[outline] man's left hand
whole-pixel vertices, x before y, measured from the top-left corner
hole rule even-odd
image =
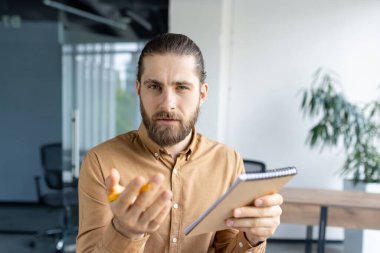
[[[270,195],[263,196],[253,201],[252,205],[244,207],[237,208],[233,210],[233,217],[226,220],[227,226],[237,229],[241,231],[245,232],[246,237],[253,246],[264,240],[273,235],[280,223],[280,217],[282,210],[280,206],[283,202],[283,197],[279,194],[272,194]]]

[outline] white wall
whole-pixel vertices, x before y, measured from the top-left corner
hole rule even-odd
[[[303,118],[299,110],[301,97],[297,95],[299,90],[310,85],[313,72],[320,66],[335,70],[341,76],[343,88],[350,99],[364,101],[372,98],[380,81],[380,33],[380,17],[379,13],[380,5],[379,1],[340,0],[336,1],[324,0],[251,1],[247,0],[234,1],[233,41],[231,71],[231,81],[232,89],[227,139],[228,143],[240,151],[244,157],[254,158],[265,161],[269,168],[291,165],[296,165],[301,173],[289,184],[292,186],[341,189],[342,185],[341,178],[336,173],[342,165],[343,157],[338,149],[328,149],[321,153],[317,150],[311,150],[305,146],[305,141],[311,122]],[[289,236],[290,227],[282,226],[276,234],[280,236]],[[304,229],[291,228],[293,236],[300,236],[304,234]],[[328,237],[341,237],[340,233],[329,228]]]
[[[320,66],[336,70],[342,78],[343,87],[350,98],[364,101],[372,98],[380,79],[378,68],[380,64],[380,17],[378,13],[380,3],[376,1],[341,0],[337,1],[291,0],[282,3],[274,0],[261,1],[235,0],[232,69],[231,73],[232,97],[228,128],[228,142],[241,151],[244,156],[262,159],[272,168],[286,164],[294,164],[299,166],[301,172],[294,184],[313,187],[340,188],[341,184],[327,176],[333,175],[332,170],[336,171],[341,165],[341,159],[336,160],[337,150],[329,150],[320,154],[317,150],[311,151],[305,147],[304,141],[311,123],[304,119],[299,111],[300,97],[296,95],[301,89],[310,85],[313,72]]]
[[[197,129],[202,133],[211,138],[218,139],[218,125],[219,81],[220,83],[219,74],[220,45],[221,13],[221,1],[209,0],[175,0],[170,2],[169,19],[169,28],[170,32],[185,34],[194,40],[201,50],[205,59],[205,66],[207,74],[207,81],[209,84],[209,94],[206,103],[202,106]]]
[[[224,141],[237,150],[245,157],[262,160],[271,168],[287,165],[296,165],[300,173],[289,186],[338,189],[342,189],[342,180],[336,172],[342,166],[343,154],[338,149],[310,150],[304,143],[312,122],[303,118],[299,108],[301,96],[297,95],[301,88],[310,86],[312,75],[318,67],[333,69],[340,75],[344,90],[349,98],[355,101],[367,101],[375,98],[376,87],[380,82],[380,17],[379,12],[380,2],[376,0],[289,0],[285,1],[265,0],[251,0],[197,1],[171,0],[170,30],[187,34],[197,42],[203,51],[211,85],[210,98],[207,102],[198,129],[211,137]],[[301,226],[281,226],[276,235],[280,237],[303,237],[305,229]],[[328,228],[328,239],[342,239],[341,230]],[[225,131],[220,131],[219,127],[223,128],[226,124]],[[226,123],[221,115],[225,115]]]

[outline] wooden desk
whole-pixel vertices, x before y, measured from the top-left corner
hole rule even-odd
[[[284,203],[282,206],[283,212],[281,219],[281,223],[301,224],[308,225],[307,238],[311,243],[312,225],[319,225],[318,249],[318,253],[323,253],[325,245],[325,236],[326,226],[332,226],[357,229],[380,229],[380,194],[361,192],[332,190],[300,188],[283,188],[280,192],[284,198]],[[306,250],[311,251],[310,243]]]

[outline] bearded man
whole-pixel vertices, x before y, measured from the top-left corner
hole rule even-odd
[[[204,63],[202,53],[196,44],[187,36],[179,34],[163,34],[148,42],[140,55],[136,85],[136,90],[140,100],[142,123],[138,130],[122,134],[95,147],[88,152],[83,161],[79,181],[79,231],[77,239],[77,253],[94,252],[131,253],[180,252],[184,253],[213,252],[265,252],[266,239],[273,234],[280,222],[282,197],[278,194],[267,195],[251,201],[253,205],[234,209],[231,217],[225,221],[229,229],[192,236],[185,236],[183,230],[224,193],[237,177],[244,172],[243,162],[239,154],[225,145],[211,140],[196,132],[194,128],[200,108],[206,99],[208,91],[208,85],[205,81]],[[117,197],[109,199],[116,191]]]

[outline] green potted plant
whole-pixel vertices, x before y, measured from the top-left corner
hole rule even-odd
[[[317,119],[317,121],[310,130],[307,138],[307,142],[311,148],[320,146],[322,149],[327,146],[338,146],[343,147],[346,156],[345,161],[342,167],[341,174],[352,179],[355,185],[359,182],[380,182],[380,102],[377,100],[362,104],[356,104],[349,101],[344,95],[336,74],[329,72],[325,72],[320,69],[315,73],[311,88],[303,90],[301,109],[305,115],[312,119]]]

